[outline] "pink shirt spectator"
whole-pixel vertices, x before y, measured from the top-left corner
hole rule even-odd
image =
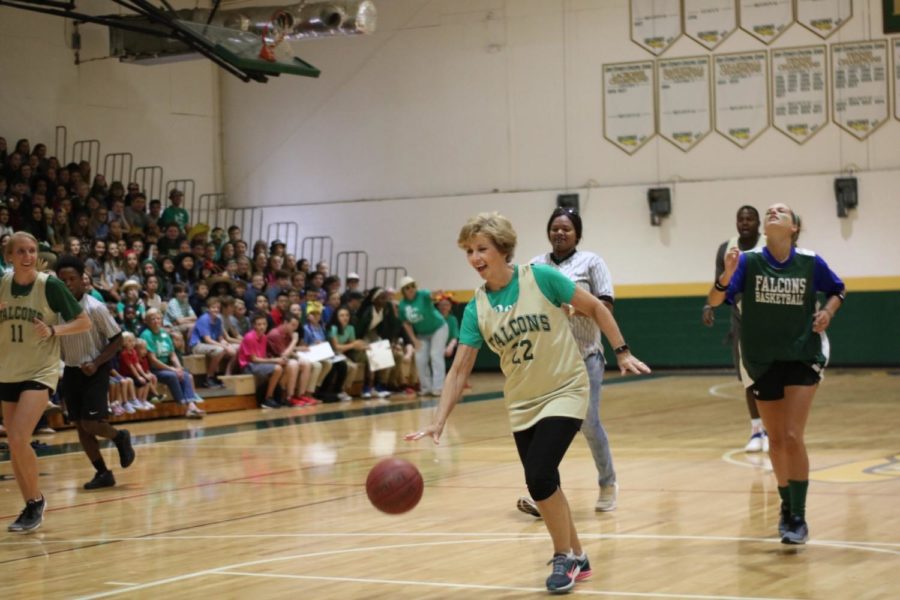
[[[254,331],[250,331],[243,337],[238,354],[238,360],[239,364],[242,369],[252,362],[252,357],[267,358],[267,339],[266,335],[259,335]]]

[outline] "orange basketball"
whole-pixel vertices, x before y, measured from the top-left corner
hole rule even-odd
[[[366,490],[369,500],[378,510],[390,514],[398,514],[407,512],[417,505],[422,496],[424,485],[422,476],[416,467],[411,463],[405,460],[397,458],[388,458],[379,462],[370,470],[366,482]]]

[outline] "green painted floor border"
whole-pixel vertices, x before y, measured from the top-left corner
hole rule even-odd
[[[263,416],[257,421],[230,425],[224,425],[192,430],[178,430],[153,434],[133,435],[132,440],[133,446],[144,446],[160,442],[176,441],[188,439],[200,439],[243,432],[256,431],[321,422],[353,418],[374,416],[408,410],[417,410],[437,406],[438,398],[433,398],[395,404],[379,404],[368,400],[369,404],[353,406],[343,410],[320,413],[299,414],[288,416],[278,416],[280,409],[259,413]],[[39,457],[53,456],[82,452],[82,447],[77,441],[43,446],[34,449]],[[618,378],[603,382],[605,386],[636,382],[667,377],[671,374],[653,374],[639,377]],[[502,391],[465,395],[460,404],[479,402],[502,398]],[[9,452],[5,449],[0,452],[0,462],[9,461]]]

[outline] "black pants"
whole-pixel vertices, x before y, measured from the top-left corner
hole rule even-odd
[[[514,437],[521,462],[524,468],[527,487],[532,498],[536,501],[547,500],[560,486],[559,465],[572,441],[581,428],[582,420],[566,417],[549,417],[540,420],[532,427],[522,431],[514,432]]]

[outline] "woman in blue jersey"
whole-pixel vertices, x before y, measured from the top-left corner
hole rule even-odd
[[[809,462],[804,440],[804,431],[811,405],[828,358],[828,341],[824,333],[844,299],[845,285],[820,257],[811,251],[795,248],[794,242],[799,231],[800,219],[786,204],[777,203],[766,210],[764,223],[766,243],[763,248],[742,253],[735,247],[725,255],[725,270],[714,284],[713,305],[739,302],[742,315],[740,347],[743,380],[754,395],[769,438],[770,456],[782,501],[779,531],[784,544],[804,544],[808,538],[805,508],[808,485]],[[819,293],[825,294],[826,302],[820,306],[817,297]]]
[[[505,377],[504,394],[511,427],[525,474],[526,484],[542,515],[553,542],[552,572],[545,582],[551,593],[567,593],[577,581],[590,577],[590,566],[577,535],[566,498],[561,488],[558,467],[572,440],[580,428],[587,409],[589,386],[588,377],[562,305],[569,304],[580,313],[591,316],[615,347],[621,372],[646,373],[650,370],[630,352],[611,313],[598,299],[576,285],[568,277],[545,265],[521,266],[510,263],[516,244],[516,234],[508,220],[497,213],[483,213],[469,220],[459,234],[458,245],[466,251],[467,260],[485,281],[465,310],[456,357],[446,379],[432,425],[406,436],[407,441],[430,436],[437,444],[451,411],[460,399],[480,347],[485,342],[499,356]]]

